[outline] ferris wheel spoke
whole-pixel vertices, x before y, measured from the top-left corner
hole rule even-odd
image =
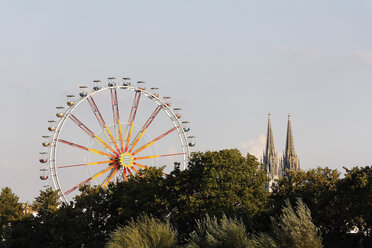
[[[144,165],[140,164],[136,162],[133,162],[133,164],[143,169],[148,169],[148,167]]]
[[[104,155],[110,157],[115,158],[115,156],[111,154],[106,153],[95,149],[85,147],[68,141],[62,140],[64,139],[59,139],[58,141],[60,142],[71,146],[74,147],[84,150],[92,152],[100,155]]]
[[[139,172],[140,171],[136,170],[132,165],[131,168],[133,170],[138,174]]]
[[[140,91],[136,91],[132,106],[129,118],[128,124],[125,135],[126,143],[125,152],[127,152],[130,141],[131,136],[133,129],[134,122],[136,115],[139,103],[140,97],[141,97],[141,93]]]
[[[103,147],[108,149],[117,155],[120,155],[105,142],[98,136],[95,134],[86,126],[72,114],[68,117],[75,123],[85,132],[94,140],[100,145]]]
[[[176,153],[172,154],[158,155],[147,156],[141,157],[137,157],[133,159],[135,160],[139,160],[148,159],[161,157],[174,156],[179,155],[183,155],[186,153]]]
[[[140,176],[142,178],[145,176],[143,175],[139,175],[139,171],[135,168],[132,166],[130,168],[131,169],[135,172],[136,172],[136,174]],[[128,169],[129,169],[129,168],[128,168]]]
[[[160,111],[162,109],[163,105],[158,105],[158,106],[150,116],[139,132],[137,134],[131,143],[131,144],[130,148],[128,152],[131,153],[134,148],[143,136],[146,131],[150,125],[153,121]]]
[[[128,169],[127,167],[127,170],[130,176],[133,176],[132,172],[129,167]]]
[[[116,88],[110,88],[112,105],[113,114],[114,126],[115,130],[115,134],[116,140],[117,140],[119,136],[120,142],[120,147],[119,151],[123,152],[123,145],[124,147],[123,141],[121,124],[120,119],[118,102],[117,97],[117,92]]]
[[[89,104],[101,127],[101,128],[105,134],[106,137],[109,143],[111,139],[111,141],[115,146],[118,152],[120,152],[119,148],[110,130],[107,126],[92,96],[89,96],[87,99]]]
[[[107,187],[108,184],[117,172],[119,170],[119,166],[117,166],[110,174],[108,178],[105,183],[104,183],[102,187],[103,187],[103,189]]]
[[[178,126],[176,127],[174,127],[169,130],[156,138],[151,141],[135,151],[135,152],[132,153],[132,157],[133,156],[138,153],[149,147],[155,143],[157,141],[163,138],[174,131],[178,128],[180,127]]]
[[[113,165],[99,172],[93,176],[89,178],[77,185],[72,188],[64,193],[64,194],[68,194],[77,189],[81,186],[95,179],[108,171],[118,165],[116,164]]]
[[[127,181],[127,171],[125,167],[123,170],[123,173],[124,181]]]
[[[82,164],[71,165],[61,166],[56,167],[58,168],[67,168],[71,167],[86,166],[90,165],[103,164],[107,164],[115,162],[115,160],[111,160],[107,161],[104,161],[94,162]]]

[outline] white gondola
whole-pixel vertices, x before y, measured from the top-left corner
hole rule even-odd
[[[117,78],[113,77],[109,77],[108,79],[109,81],[108,82],[108,86],[111,87],[116,86],[116,83],[113,81]]]
[[[67,98],[67,104],[70,108],[71,107],[75,105],[75,97],[76,99],[75,95],[68,95],[66,96]]]
[[[184,132],[189,132],[190,131],[190,127],[189,126],[190,122],[188,121],[182,121],[182,125]]]
[[[50,142],[50,136],[42,136],[42,138],[46,141],[42,142],[42,145],[45,147],[49,147],[51,143]]]
[[[155,87],[151,87],[153,88],[150,88],[150,92],[156,97],[159,97],[159,92],[158,94],[159,88]]]
[[[171,106],[171,97],[167,96],[166,96],[164,97],[163,97],[165,105],[169,107]]]
[[[174,108],[174,112],[177,118],[180,119],[182,117],[181,112],[182,108]]]
[[[64,117],[65,114],[63,112],[59,112],[55,115],[60,118]],[[66,108],[62,106],[59,106],[55,108],[59,111],[62,111]]]
[[[48,161],[47,156],[48,158],[47,154],[48,156],[47,152],[40,152],[39,155],[40,153],[40,157],[39,162],[43,164],[47,163]]]
[[[131,81],[130,83],[131,78],[127,77],[126,77],[122,79],[124,80],[123,81],[122,85],[126,87],[131,86]]]
[[[142,90],[142,91],[146,89],[144,85],[145,83],[145,81],[137,81],[137,85],[136,85],[138,89]]]
[[[86,86],[79,86],[80,92],[79,91],[79,96],[83,98],[87,96],[89,92],[88,87]]]
[[[93,90],[96,91],[101,89],[102,88],[101,83],[101,81],[99,80],[94,80],[93,83]]]
[[[54,132],[56,129],[56,121],[54,120],[49,120],[48,123],[49,123],[48,130],[52,132]]]
[[[42,180],[47,180],[48,179],[47,170],[48,169],[40,169],[41,173],[40,178]]]
[[[188,136],[188,139],[189,143],[187,144],[191,147],[194,147],[196,145],[195,142],[195,138],[197,137],[193,136]]]

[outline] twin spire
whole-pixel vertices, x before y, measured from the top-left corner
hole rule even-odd
[[[263,159],[263,163],[268,177],[272,180],[277,179],[285,174],[286,170],[293,170],[298,171],[300,168],[299,160],[295,151],[293,138],[291,122],[291,116],[288,114],[287,134],[285,150],[283,154],[283,157],[279,160],[275,149],[274,142],[272,127],[271,122],[271,116],[269,113],[268,118],[268,128],[267,133],[266,148],[264,152]]]

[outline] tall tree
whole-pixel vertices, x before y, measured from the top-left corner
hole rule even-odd
[[[309,208],[305,205],[301,199],[298,199],[296,203],[296,208],[293,208],[289,200],[286,201],[286,205],[282,207],[282,212],[280,216],[277,221],[273,221],[273,235],[277,242],[279,247],[292,248],[322,248],[322,240],[319,229],[313,224]]]
[[[8,232],[12,222],[16,221],[22,218],[23,215],[22,210],[22,205],[19,201],[19,197],[14,194],[9,187],[4,187],[6,188],[2,188],[0,195],[0,247],[4,245],[4,242],[6,238],[5,236],[7,232]]]
[[[164,181],[161,199],[169,205],[165,206],[170,214],[171,222],[175,224],[178,228],[179,232],[184,234],[191,232],[195,224],[194,220],[204,218],[205,214],[209,214],[211,216],[222,217],[224,213],[230,217],[236,216],[241,218],[250,224],[256,215],[260,213],[264,207],[269,193],[263,189],[267,179],[262,166],[255,157],[249,154],[245,157],[236,149],[226,149],[219,151],[210,151],[205,153],[199,152],[193,154],[190,161],[189,166],[186,170],[182,171],[176,168]]]
[[[324,168],[319,167],[315,169],[311,169],[306,172],[301,170],[297,172],[295,171],[287,171],[287,175],[279,180],[273,187],[273,191],[271,195],[271,202],[274,212],[271,214],[277,215],[281,212],[281,208],[285,203],[286,199],[289,199],[292,204],[295,204],[297,198],[301,198],[311,211],[314,222],[325,234],[333,231],[338,220],[334,213],[335,202],[337,191],[337,184],[340,174],[337,170],[333,170],[326,167]]]
[[[366,243],[369,248],[372,244],[372,232],[371,234],[372,226],[372,167],[366,166],[368,167],[355,167],[351,169],[343,168],[346,170],[345,177],[339,180],[337,187],[337,195],[334,213],[338,216],[339,222],[337,226],[339,227],[339,231],[344,234],[352,229],[357,228],[357,233],[364,241],[362,242]]]
[[[0,226],[3,227],[7,226],[10,222],[17,220],[21,218],[23,214],[22,209],[22,205],[19,201],[19,197],[14,194],[9,187],[4,187],[6,188],[2,188],[0,195]]]

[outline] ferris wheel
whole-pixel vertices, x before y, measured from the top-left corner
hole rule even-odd
[[[184,169],[187,165],[190,153],[190,148],[195,146],[194,137],[186,134],[190,132],[189,121],[181,121],[181,107],[172,108],[171,97],[160,97],[158,93],[159,89],[154,87],[147,90],[144,81],[139,81],[133,86],[129,78],[124,78],[121,84],[113,77],[109,77],[106,86],[99,80],[94,80],[92,89],[85,85],[79,86],[79,91],[76,96],[71,94],[67,95],[66,106],[58,106],[56,115],[58,119],[48,121],[48,130],[50,134],[43,136],[43,149],[40,153],[41,172],[40,179],[49,181],[59,193],[62,200],[66,202],[77,192],[80,187],[88,183],[105,187],[112,181],[122,180],[126,181],[131,176],[152,166],[163,167],[165,171],[177,163]]]

